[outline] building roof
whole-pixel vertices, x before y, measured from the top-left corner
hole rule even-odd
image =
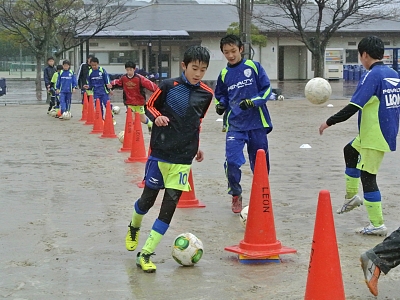
[[[192,33],[211,33],[224,34],[229,26],[234,22],[238,22],[238,10],[234,5],[222,4],[153,4],[140,7],[139,9],[134,9],[126,11],[130,16],[123,22],[116,26],[109,27],[105,30],[109,32],[116,31],[127,31],[131,30],[138,31],[160,31],[164,30],[171,31],[183,30]],[[356,31],[360,33],[371,32],[400,33],[400,23],[388,20],[380,20],[376,22],[365,23],[338,30],[337,34],[344,34]],[[272,18],[282,13],[278,13],[276,6],[266,5],[254,5],[254,16],[261,13]],[[281,31],[270,29],[259,25],[260,31],[265,32],[271,35],[281,33]],[[88,36],[87,32],[79,36]],[[290,20],[286,20],[288,24],[290,24]],[[313,31],[312,26],[309,31]]]

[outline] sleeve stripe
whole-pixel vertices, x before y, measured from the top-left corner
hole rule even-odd
[[[201,87],[205,90],[211,93],[212,94],[214,94],[212,89],[202,82],[200,82],[200,87]]]
[[[157,89],[152,95],[149,100],[148,102],[147,109],[155,118],[159,116],[161,116],[161,114],[158,110],[154,108],[154,102],[158,97],[161,93],[161,90],[159,89]]]

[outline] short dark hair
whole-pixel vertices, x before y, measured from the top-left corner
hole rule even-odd
[[[371,58],[380,60],[383,58],[384,54],[384,43],[381,39],[376,36],[369,36],[364,38],[359,42],[358,47],[358,51],[361,56],[365,51]]]
[[[51,60],[54,60],[54,57],[48,57],[47,60],[47,62]]]
[[[91,60],[91,62],[98,63],[99,63],[99,59],[96,57],[92,57]]]
[[[239,47],[239,49],[243,47],[243,43],[239,37],[239,36],[232,34],[230,34],[224,37],[220,40],[220,50],[223,51],[223,46],[226,45],[235,45]]]
[[[186,67],[190,62],[194,62],[197,61],[205,63],[208,67],[210,59],[210,54],[207,48],[200,46],[190,46],[185,52],[184,54],[183,61]]]
[[[69,60],[64,60],[63,63],[63,65],[69,65],[70,67],[71,64]]]
[[[56,67],[57,71],[59,71],[63,69],[63,66],[61,65],[57,65]]]
[[[131,68],[135,69],[136,68],[136,64],[131,61],[127,61],[125,64],[125,68]]]

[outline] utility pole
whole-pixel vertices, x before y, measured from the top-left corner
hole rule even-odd
[[[239,30],[241,39],[244,45],[243,57],[248,59],[252,59],[251,36],[251,24],[253,5],[253,0],[237,0],[237,4],[239,15]]]

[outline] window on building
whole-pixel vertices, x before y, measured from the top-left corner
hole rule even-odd
[[[99,60],[99,65],[108,64],[109,64],[109,57],[108,52],[92,52],[94,53],[90,53],[90,55],[94,55],[93,56],[98,58]]]
[[[346,49],[346,64],[358,64],[358,50],[354,49]]]
[[[122,64],[128,61],[131,61],[135,63],[139,62],[139,52],[138,50],[135,50],[131,51],[110,51],[109,54],[109,60],[110,64]]]

